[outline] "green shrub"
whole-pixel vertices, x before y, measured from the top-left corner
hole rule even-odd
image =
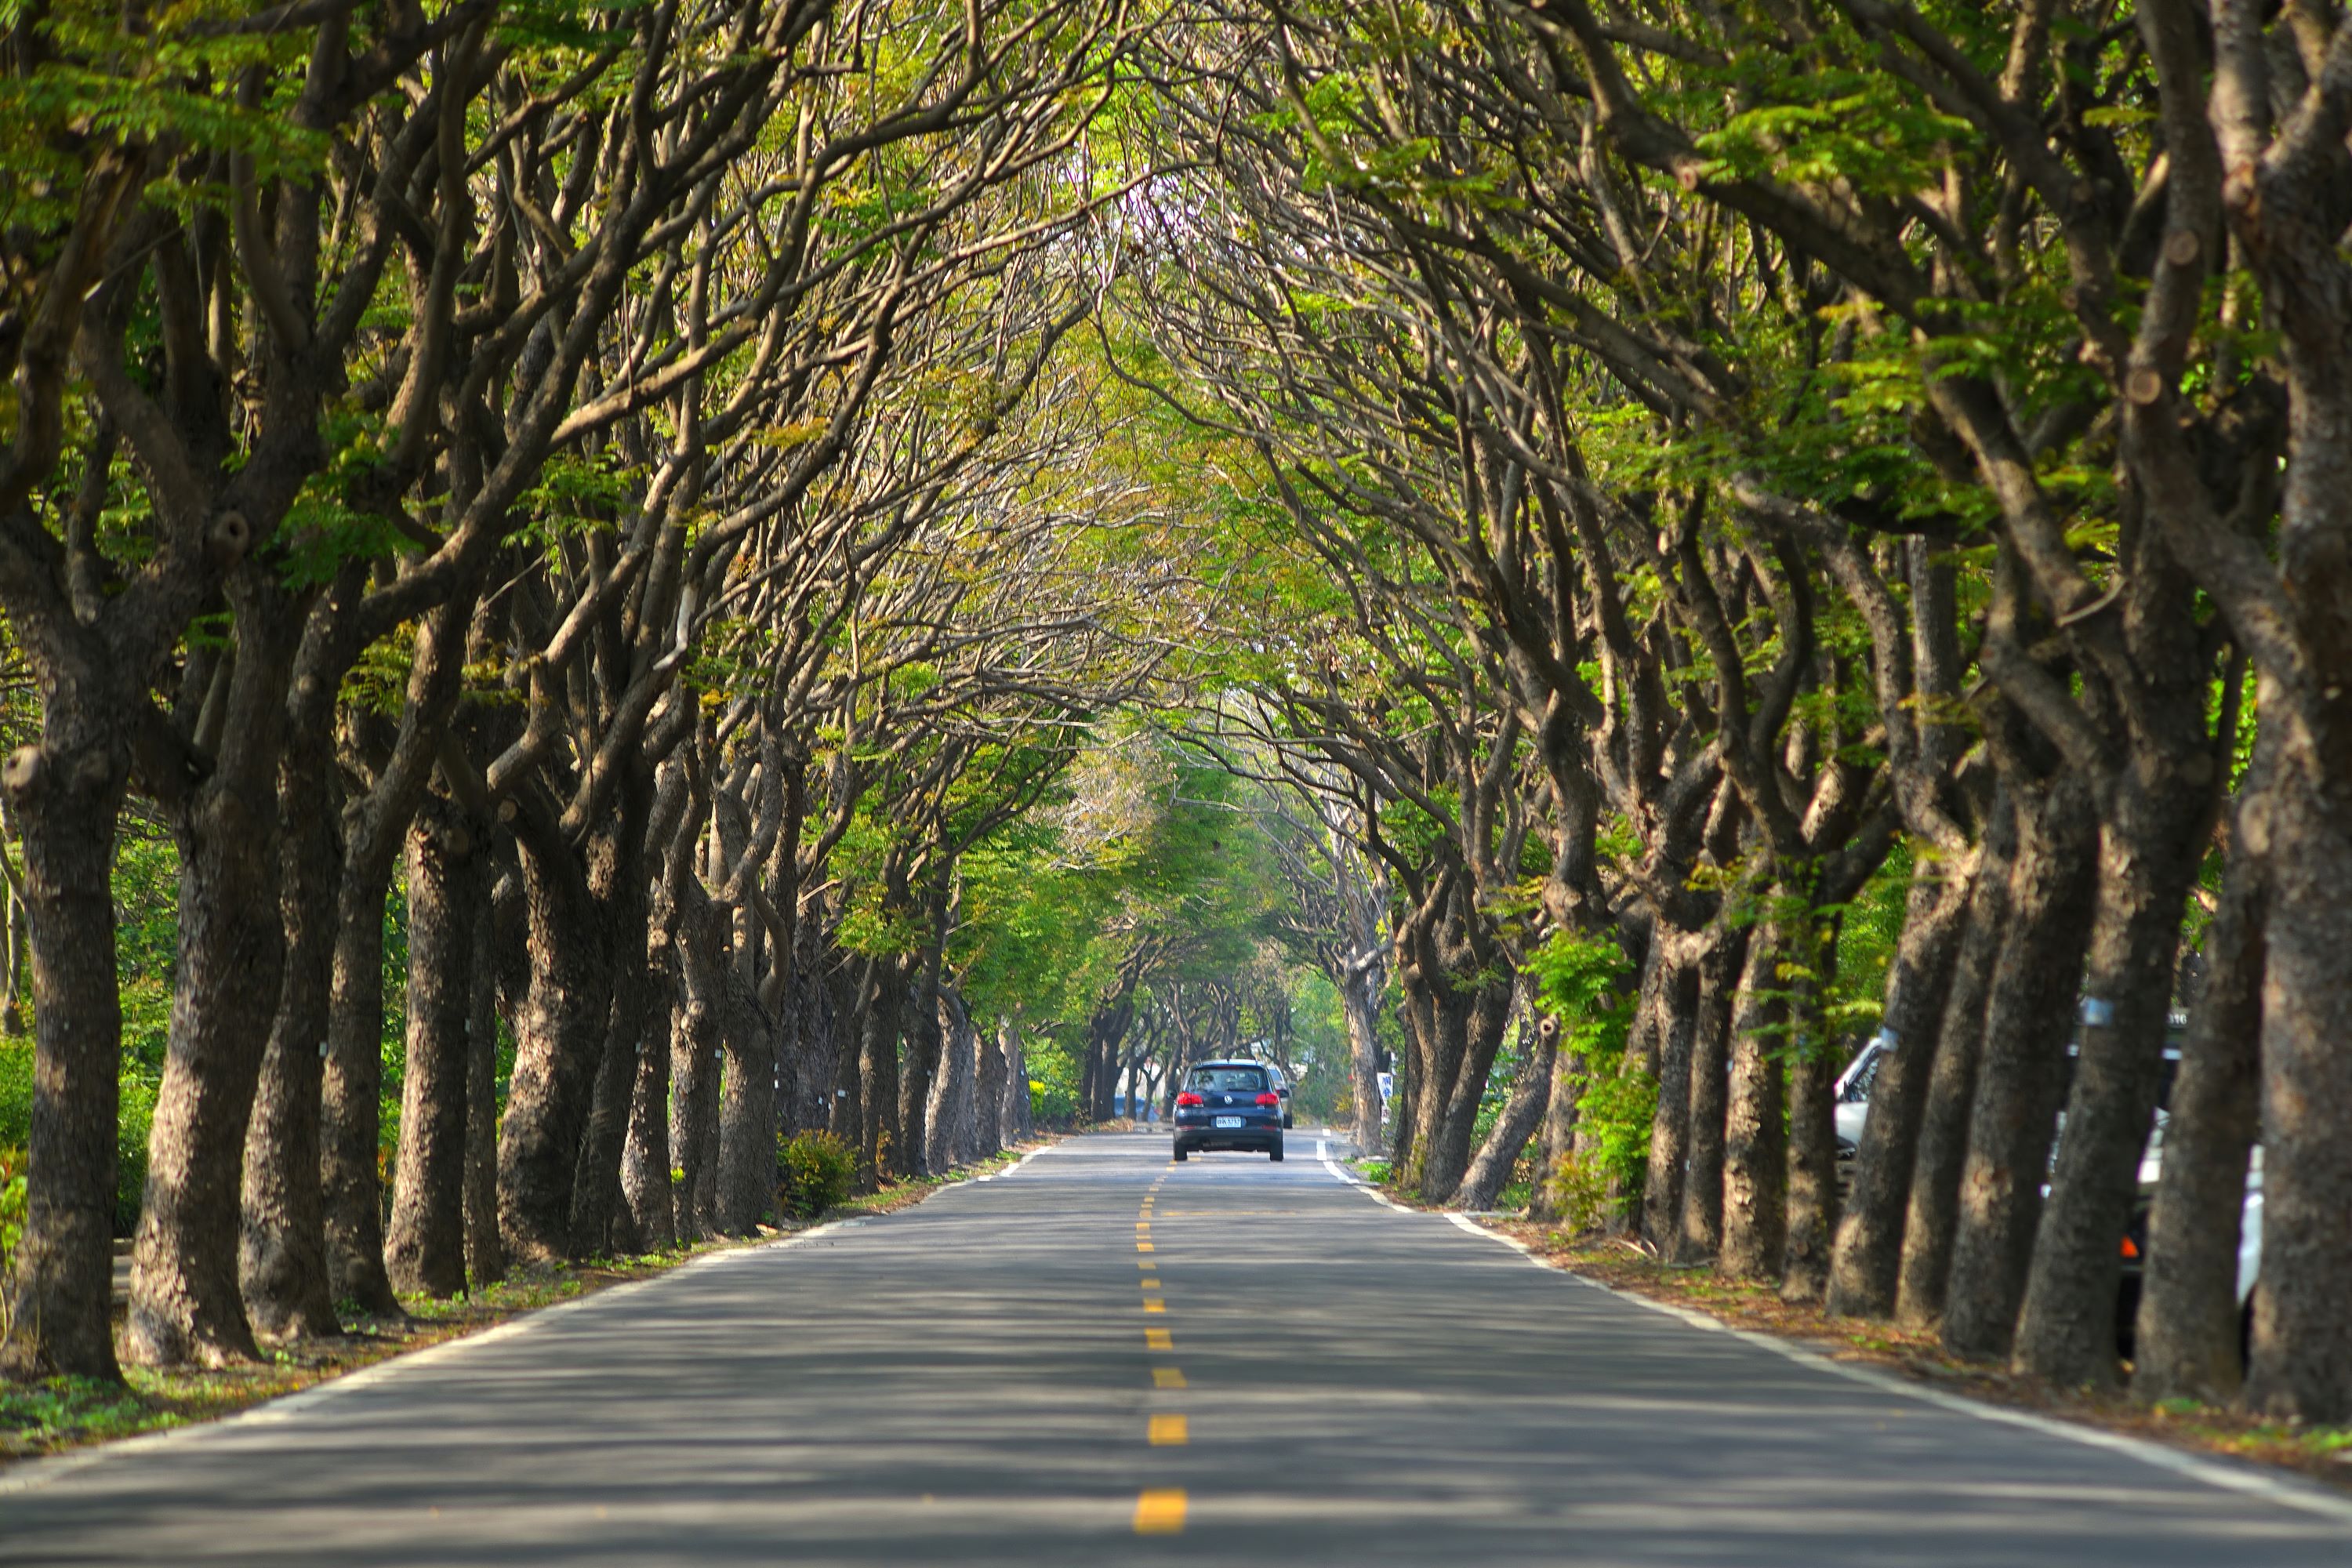
[[[29,1036],[0,1038],[0,1147],[16,1147],[28,1142],[33,1089],[34,1043]]]
[[[812,1220],[845,1200],[857,1173],[858,1152],[848,1142],[828,1131],[807,1131],[780,1142],[781,1202],[787,1215]]]
[[[22,1148],[0,1148],[0,1283],[9,1279],[14,1255],[22,1236],[26,1209],[26,1155]],[[9,1320],[9,1292],[0,1289],[0,1337],[5,1337],[11,1326]]]
[[[1578,1142],[1581,1152],[1569,1155],[1549,1177],[1552,1202],[1571,1232],[1591,1228],[1638,1205],[1641,1199],[1657,1090],[1652,1076],[1626,1053],[1634,1001],[1625,987],[1630,967],[1619,944],[1609,938],[1563,931],[1555,934],[1529,957],[1528,966],[1539,979],[1539,1005],[1561,1025],[1560,1047],[1580,1065],[1583,1085],[1578,1101]]]
[[[148,1169],[148,1146],[159,1084],[155,1071],[138,1059],[126,1056],[120,1081],[117,1193],[112,1231],[119,1237],[129,1237],[135,1231]],[[29,1142],[33,1041],[28,1037],[0,1039],[0,1149],[20,1148]],[[15,1168],[22,1175],[22,1158]]]
[[[135,1234],[149,1166],[149,1142],[160,1085],[158,1079],[128,1062],[121,1079],[118,1121],[118,1163],[115,1236],[125,1239]]]

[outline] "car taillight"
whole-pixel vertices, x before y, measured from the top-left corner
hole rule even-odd
[[[2128,1235],[2122,1239],[2121,1247],[2121,1256],[2126,1259],[2137,1259],[2139,1255],[2139,1247]]]
[[[1278,1095],[1272,1092],[1265,1092],[1256,1097],[1256,1105],[1262,1108],[1276,1108],[1280,1103]]]
[[[1180,1108],[1198,1108],[1203,1106],[1205,1102],[1202,1097],[1197,1093],[1187,1091],[1178,1095],[1175,1104]]]

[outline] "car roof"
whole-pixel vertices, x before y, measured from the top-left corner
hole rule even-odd
[[[1244,1058],[1231,1058],[1202,1061],[1192,1064],[1192,1070],[1215,1068],[1248,1068],[1265,1069],[1269,1064]]]

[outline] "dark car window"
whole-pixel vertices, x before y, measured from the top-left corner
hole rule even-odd
[[[1244,1092],[1264,1092],[1267,1087],[1266,1076],[1261,1068],[1202,1068],[1194,1069],[1188,1085],[1192,1090],[1226,1093]]]

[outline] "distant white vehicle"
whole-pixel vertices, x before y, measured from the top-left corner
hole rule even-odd
[[[1833,1111],[1838,1159],[1850,1160],[1856,1156],[1875,1077],[1895,1044],[1891,1034],[1882,1029],[1864,1046],[1835,1081]]]

